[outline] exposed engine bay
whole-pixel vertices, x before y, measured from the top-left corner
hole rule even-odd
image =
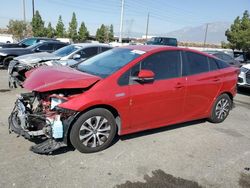
[[[12,112],[9,118],[9,129],[10,133],[13,132],[26,138],[27,139],[32,139],[36,137],[45,139],[44,142],[31,147],[31,150],[36,153],[48,154],[57,149],[63,146],[67,146],[67,136],[68,130],[74,118],[79,112],[61,108],[56,106],[83,92],[83,89],[68,89],[66,90],[61,90],[45,92],[41,93],[39,92],[25,93],[20,95],[16,101]]]

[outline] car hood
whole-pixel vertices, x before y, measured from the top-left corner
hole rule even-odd
[[[43,66],[34,70],[30,73],[27,74],[27,78],[22,86],[26,89],[33,91],[43,92],[61,89],[87,88],[94,84],[98,81],[102,79],[101,78],[96,76],[81,72],[72,68],[64,66]]]
[[[38,53],[30,54],[19,56],[15,58],[14,59],[20,62],[20,63],[28,65],[35,64],[42,61],[57,60],[58,60],[62,57],[56,55],[52,53],[45,52],[42,52]]]
[[[248,69],[250,69],[250,64],[246,64],[246,65],[241,66]]]

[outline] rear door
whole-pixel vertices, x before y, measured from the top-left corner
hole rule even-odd
[[[207,114],[214,99],[217,95],[222,85],[221,74],[214,59],[208,57],[204,55],[192,52],[187,51],[183,53],[183,68],[184,76],[186,76],[187,83],[186,88],[186,98],[184,106],[184,118],[187,120],[198,119],[196,118],[206,117]]]

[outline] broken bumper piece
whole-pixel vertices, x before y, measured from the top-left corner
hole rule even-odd
[[[31,93],[23,95],[19,97],[15,103],[15,106],[11,114],[8,119],[9,123],[9,133],[15,132],[19,137],[20,135],[27,139],[32,139],[36,137],[41,138],[48,138],[43,142],[31,147],[30,150],[36,153],[43,154],[49,154],[58,149],[62,147],[67,146],[63,141],[63,125],[60,119],[60,115],[55,115],[54,118],[48,118],[43,114],[39,113],[35,113],[32,107],[34,100],[31,98],[33,97]],[[30,100],[33,103],[29,103]]]

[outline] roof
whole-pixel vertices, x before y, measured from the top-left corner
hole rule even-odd
[[[120,48],[126,48],[134,50],[139,50],[147,52],[155,50],[156,50],[164,49],[179,50],[184,48],[170,46],[158,45],[127,45],[129,46],[124,46]]]
[[[93,43],[74,43],[76,44],[71,44],[75,46],[88,47],[108,47],[113,48],[111,46],[107,44]]]

